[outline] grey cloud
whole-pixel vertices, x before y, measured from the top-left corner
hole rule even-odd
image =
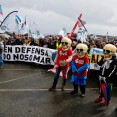
[[[59,17],[59,25],[58,29],[59,28],[62,26],[60,26],[61,24],[64,25],[64,23],[68,24],[65,26],[68,27],[73,27],[73,22],[75,23],[77,19],[81,12],[83,14],[82,19],[88,23],[86,24],[96,24],[100,26],[105,26],[105,30],[107,29],[108,31],[108,26],[114,29],[116,28],[114,28],[117,24],[115,21],[117,20],[116,14],[117,13],[113,12],[117,10],[116,6],[117,2],[116,0],[77,0],[3,0],[3,6],[9,11],[8,9],[13,10],[18,10],[23,16],[28,15],[30,15],[30,18],[33,19],[38,22],[42,22],[40,25],[40,27],[44,27],[41,24],[45,23],[43,21],[47,22],[46,23],[46,26],[50,26],[49,22],[52,23],[56,23],[53,25],[51,24],[54,29],[56,29],[55,24],[57,24],[58,20],[54,21],[50,18],[46,20],[49,20],[47,21],[40,17],[35,15],[35,13],[32,14],[26,11],[31,10],[33,10],[37,12],[40,12],[45,13],[49,11],[51,11],[58,15]],[[100,31],[94,27],[94,28],[89,26],[89,30],[95,31],[100,33]],[[114,18],[114,20],[110,20],[113,18]],[[52,17],[51,14],[50,17]],[[46,17],[43,18],[49,17],[50,16]],[[65,21],[65,20],[69,20],[67,21]],[[38,19],[39,21],[36,20]],[[63,21],[65,22],[62,23]]]

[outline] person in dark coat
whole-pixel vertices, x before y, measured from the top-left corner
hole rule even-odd
[[[114,45],[110,44],[106,44],[103,49],[104,57],[102,57],[100,61],[98,63],[99,67],[100,65],[99,78],[99,92],[100,90],[99,96],[96,100],[95,98],[95,102],[99,102],[102,101],[103,97],[104,97],[102,91],[100,87],[101,84],[105,83],[109,84],[107,83],[114,83],[115,77],[116,79],[117,69],[117,60],[115,55],[116,53],[116,47]],[[106,106],[106,99],[102,104],[102,106]],[[109,102],[110,104],[110,101]]]

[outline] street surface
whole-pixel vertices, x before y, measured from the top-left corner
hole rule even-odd
[[[97,80],[98,73],[94,71],[89,73],[90,77],[88,77],[87,81],[86,90],[86,94],[84,98],[82,98],[79,90],[79,93],[75,95],[71,95],[70,93],[73,89],[73,85],[70,82],[70,74],[72,73],[69,73],[68,78],[66,85],[66,90],[62,92],[61,89],[62,83],[62,79],[61,77],[59,78],[56,91],[50,92],[48,90],[52,85],[54,77],[54,74],[50,72],[47,72],[48,69],[52,68],[52,66],[47,66],[37,65],[33,63],[15,62],[5,62],[4,65],[5,63],[4,69],[0,69],[0,117],[117,117],[117,112],[114,111],[117,106],[117,88],[115,87],[113,88],[111,102],[109,106],[107,107],[102,107],[101,103],[95,103],[94,100],[98,97],[98,93]]]

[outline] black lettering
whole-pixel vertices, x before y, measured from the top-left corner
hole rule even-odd
[[[7,54],[7,60],[10,60],[11,58],[10,54]]]
[[[21,51],[22,49],[22,53],[26,53],[25,52],[26,47],[22,47]]]
[[[19,53],[20,51],[20,47],[15,47],[15,53]]]
[[[38,48],[35,49],[35,54],[40,54],[40,49]]]
[[[4,52],[7,52],[7,47],[5,47],[4,50]]]
[[[13,59],[15,60],[19,60],[19,54],[13,54]]]
[[[8,47],[8,53],[12,53],[12,47]]]
[[[23,60],[28,60],[28,56],[30,55],[25,55],[25,59]]]
[[[41,49],[41,55],[44,55],[44,49]]]
[[[31,49],[30,47],[27,47],[27,52],[25,53],[27,53],[32,50]]]
[[[29,58],[30,61],[32,61],[32,55],[30,55]]]
[[[22,53],[20,56],[20,60],[23,60],[24,59],[24,55]]]
[[[95,54],[92,54],[91,59],[91,63],[95,63]]]
[[[99,60],[100,55],[97,55],[96,64]]]
[[[40,62],[40,63],[44,63],[44,58],[43,56]]]
[[[50,58],[46,58],[46,63],[49,64],[50,64]]]
[[[34,55],[33,61],[37,60],[35,61],[39,62],[40,60],[40,56],[36,57],[38,56]]]
[[[48,56],[48,51],[46,49],[45,56]]]
[[[34,53],[35,49],[36,48],[32,48],[32,55]]]

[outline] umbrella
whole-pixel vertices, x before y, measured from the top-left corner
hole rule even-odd
[[[111,95],[112,87],[113,84],[110,83],[109,86],[110,86],[109,91],[109,101],[111,99]]]
[[[107,84],[105,83],[101,84],[100,83],[100,87],[103,94],[105,101],[106,99],[105,87],[103,87]]]
[[[109,88],[110,88],[108,84],[104,86],[105,90],[106,99],[105,102],[106,100],[106,105],[110,104],[109,103]]]
[[[100,85],[104,98],[106,102],[106,105],[107,107],[111,98],[112,84],[108,83],[110,84],[104,83]]]

